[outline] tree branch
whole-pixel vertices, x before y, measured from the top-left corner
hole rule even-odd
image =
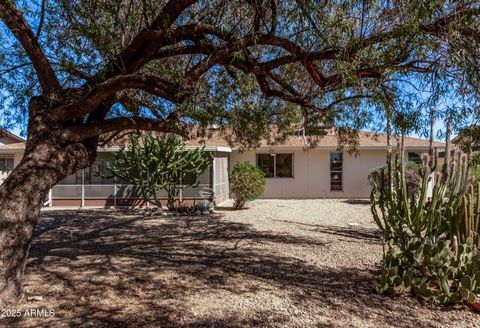
[[[121,90],[130,89],[134,89],[143,90],[147,92],[161,97],[174,103],[181,103],[185,96],[181,94],[181,90],[179,86],[173,84],[156,76],[145,74],[133,74],[129,75],[122,75],[114,77],[104,82],[91,87],[89,86],[77,91],[76,100],[68,104],[55,108],[56,113],[54,115],[55,120],[62,121],[69,120],[80,117],[91,112],[95,109],[99,107],[104,100],[114,95]]]
[[[51,65],[40,46],[36,37],[21,13],[15,6],[13,1],[3,1],[0,4],[0,17],[25,50],[31,61],[37,73],[40,85],[46,98],[52,100],[58,99],[62,88]]]
[[[67,129],[62,133],[61,138],[64,142],[80,142],[90,138],[113,132],[125,130],[135,130],[135,129],[147,131],[154,131],[179,134],[185,136],[189,135],[186,128],[177,126],[175,123],[168,120],[156,120],[138,117],[134,118],[121,117],[119,118],[115,118],[103,120],[91,123],[84,126]]]
[[[27,63],[20,64],[6,69],[2,71],[0,71],[0,75],[3,75],[11,72],[20,68],[28,66],[33,64],[31,62],[27,62]]]
[[[171,0],[163,7],[161,14],[156,17],[152,23],[149,28],[154,29],[161,30],[169,28],[181,14],[185,10],[190,6],[199,0]]]
[[[41,33],[44,21],[45,15],[46,0],[42,0],[41,11],[40,21],[37,29],[36,36],[37,40],[39,38]]]

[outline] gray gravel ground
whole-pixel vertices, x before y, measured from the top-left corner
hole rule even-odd
[[[43,213],[32,248],[25,279],[27,296],[40,295],[43,300],[31,302],[23,301],[16,306],[20,309],[36,307],[55,308],[56,317],[8,319],[1,323],[13,327],[74,327],[84,324],[100,327],[479,327],[480,315],[464,307],[445,308],[424,304],[411,297],[392,298],[376,294],[371,286],[378,272],[382,251],[378,232],[372,220],[368,205],[361,201],[331,200],[258,200],[248,204],[248,209],[233,212],[227,206],[210,217],[148,217],[103,210],[63,211],[47,211]],[[359,223],[357,228],[348,223]]]

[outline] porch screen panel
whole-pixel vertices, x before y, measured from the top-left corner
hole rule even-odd
[[[112,173],[109,169],[110,161],[111,163],[112,154],[108,153],[99,153],[95,161],[89,168],[85,169],[85,184],[96,185],[111,185],[115,184],[115,179]]]
[[[115,187],[114,185],[86,185],[84,186],[85,198],[112,198],[114,197],[114,193]]]
[[[209,185],[211,177],[210,168],[207,168],[207,171],[202,174],[198,177],[198,180],[199,184],[204,185]],[[188,175],[186,177],[185,175],[184,182],[186,184],[192,184],[195,182],[192,176]]]
[[[158,190],[157,193],[157,197],[162,198],[167,198],[167,194],[168,195],[166,191],[162,189],[163,190]]]
[[[80,199],[82,195],[82,186],[80,185],[59,185],[61,184],[54,186],[52,189],[52,198],[56,199],[61,198],[73,198]]]
[[[116,197],[119,198],[140,198],[141,196],[140,188],[138,186],[132,185],[122,184],[118,184],[116,188]]]
[[[215,166],[215,196],[217,197],[229,193],[229,187],[228,164],[228,155],[225,153],[217,153],[214,164]]]
[[[57,185],[81,185],[82,183],[82,178],[83,170],[78,170],[75,174],[71,175],[68,176],[60,181]]]
[[[198,180],[199,184],[195,187],[191,187],[182,189],[182,197],[186,197],[190,198],[197,197],[197,198],[201,196],[200,194],[203,188],[210,188],[211,180],[211,167],[209,167],[206,171],[198,177]],[[192,176],[187,175],[183,180],[184,184],[191,184],[195,182]]]

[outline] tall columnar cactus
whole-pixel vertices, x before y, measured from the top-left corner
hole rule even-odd
[[[480,248],[480,183],[478,181],[475,185],[470,185],[467,193],[462,198],[461,205],[457,211],[451,226],[451,235],[453,240],[453,235],[461,243],[466,242],[467,238],[471,238],[476,246]]]
[[[404,156],[404,136],[397,152],[395,160],[396,170],[389,168],[384,168],[370,176],[370,181],[372,185],[371,200],[371,209],[375,222],[384,233],[386,239],[405,244],[411,238],[430,238],[434,240],[449,230],[450,224],[454,217],[468,186],[468,163],[461,154],[454,154],[450,160],[443,166],[442,173],[432,174],[432,169],[437,161],[437,152],[434,152],[434,158],[427,154],[423,154],[421,170],[422,179],[414,194],[409,193],[405,171]],[[433,184],[432,192],[429,198],[429,184]],[[390,160],[387,165],[392,165]],[[393,172],[390,176],[387,172]]]

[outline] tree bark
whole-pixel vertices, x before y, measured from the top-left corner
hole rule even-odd
[[[23,159],[0,186],[0,304],[7,304],[22,296],[22,282],[24,270],[34,230],[44,201],[50,189],[62,179],[82,168],[89,166],[96,156],[96,145],[87,143],[59,144],[57,129],[48,124],[48,116],[38,115],[37,111],[31,111],[29,126],[30,134],[35,136],[27,141],[26,149]]]

